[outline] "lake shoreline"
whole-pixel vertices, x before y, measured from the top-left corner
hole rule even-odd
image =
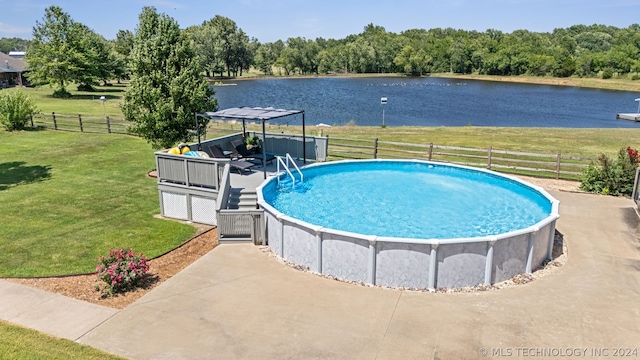
[[[438,73],[420,76],[409,76],[405,74],[397,73],[377,73],[355,74],[342,74],[306,75],[291,75],[287,76],[267,75],[245,75],[241,77],[216,77],[208,78],[209,82],[224,81],[239,81],[269,79],[300,79],[323,78],[382,78],[386,77],[393,78],[424,78],[428,77],[484,81],[497,82],[518,83],[540,85],[575,87],[589,88],[605,90],[640,92],[640,80],[636,81],[625,79],[613,79],[583,78],[571,77],[567,78],[547,77],[523,76],[508,76],[486,75]]]

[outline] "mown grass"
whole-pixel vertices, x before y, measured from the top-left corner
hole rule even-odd
[[[0,276],[46,276],[93,272],[98,256],[107,254],[109,249],[129,247],[151,258],[174,248],[194,234],[195,229],[191,226],[152,217],[160,212],[156,181],[145,175],[155,167],[153,149],[141,139],[124,135],[85,134],[46,130],[48,131],[0,132],[0,210],[2,224],[0,234]]]
[[[515,128],[466,126],[462,127],[388,127],[384,128],[377,126],[346,126],[322,127],[308,126],[305,132],[309,135],[329,136],[330,147],[333,138],[368,140],[372,146],[374,140],[415,144],[430,144],[486,149],[490,146],[494,149],[546,154],[555,154],[559,152],[565,157],[597,158],[601,153],[613,156],[624,146],[640,147],[640,129],[581,129],[559,128]],[[209,138],[241,130],[241,124],[231,124],[216,122],[209,125],[207,136]],[[268,125],[267,131],[301,134],[302,130],[300,126],[288,126]],[[252,124],[247,127],[252,131],[262,131],[260,126]],[[335,142],[345,143],[337,140]]]
[[[32,359],[59,360],[78,359],[123,359],[123,358],[103,352],[85,345],[82,345],[69,340],[55,338],[33,330],[13,325],[4,321],[0,321],[0,358],[5,360]]]
[[[34,100],[39,111],[48,114],[52,113],[74,115],[81,114],[84,116],[97,116],[102,117],[106,115],[111,117],[122,118],[123,116],[119,106],[123,102],[124,92],[126,88],[126,84],[114,84],[111,86],[96,86],[94,92],[77,91],[75,85],[68,86],[68,90],[73,96],[68,99],[52,98],[53,88],[48,86],[44,86],[29,88],[10,88],[2,91],[23,91]],[[107,100],[104,103],[99,100],[101,96],[105,96]]]

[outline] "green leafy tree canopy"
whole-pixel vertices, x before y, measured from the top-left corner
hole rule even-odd
[[[99,79],[104,81],[111,77],[113,64],[111,49],[105,39],[83,24],[76,22],[58,6],[51,6],[46,9],[42,21],[38,21],[33,28],[33,38],[26,59],[30,71],[26,75],[32,83],[53,85],[56,89],[53,96],[70,97],[66,89],[70,82],[75,82],[83,88],[88,89],[97,84]]]
[[[189,141],[196,130],[194,113],[217,110],[217,100],[212,97],[214,91],[208,85],[197,57],[194,52],[191,43],[181,31],[176,21],[165,14],[158,14],[154,7],[145,7],[139,16],[139,24],[134,37],[134,45],[130,55],[131,80],[124,97],[124,102],[121,106],[125,118],[133,122],[132,131],[144,138],[156,148],[168,148],[182,141]],[[206,128],[207,120],[199,121],[201,133]]]

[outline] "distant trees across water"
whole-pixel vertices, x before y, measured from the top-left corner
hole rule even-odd
[[[571,76],[607,78],[630,75],[635,80],[640,78],[640,25],[636,24],[623,28],[600,25],[578,25],[563,29],[556,29],[550,33],[539,33],[522,30],[506,33],[491,29],[484,32],[437,28],[428,30],[414,29],[404,31],[399,34],[388,32],[382,27],[368,24],[362,33],[337,40],[291,38],[284,42],[258,44],[253,61],[256,67],[267,73],[274,69],[289,74],[319,74],[335,72],[366,73],[405,73],[415,75],[431,73],[452,73],[512,76],[521,75],[567,77]]]
[[[232,19],[217,15],[201,24],[181,30],[196,51],[200,65],[207,76],[241,76],[243,72],[253,68],[270,75],[306,75],[336,73],[404,73],[412,75],[422,75],[430,73],[452,73],[512,76],[523,75],[565,77],[624,77],[640,80],[640,25],[634,24],[626,28],[601,25],[577,25],[544,33],[519,30],[507,33],[492,28],[483,32],[451,29],[411,29],[398,33],[388,32],[383,27],[372,24],[365,26],[362,33],[348,36],[342,39],[309,39],[298,37],[263,43],[245,33]],[[75,22],[58,7],[50,7],[42,21],[35,24],[33,41],[13,38],[0,38],[0,51],[27,50],[27,59],[38,83],[47,83],[45,77],[58,77],[57,82],[74,81],[89,86],[108,79],[126,79],[129,75],[129,64],[135,31],[120,30],[114,40],[106,40],[86,26]],[[53,52],[69,55],[63,73],[51,68],[61,64],[52,64],[46,56]],[[71,39],[71,44],[60,42],[47,44],[49,33],[62,30],[48,26],[61,20],[69,27],[54,35],[61,39]],[[33,65],[47,67],[47,74],[38,77]],[[64,47],[57,51],[50,45]]]

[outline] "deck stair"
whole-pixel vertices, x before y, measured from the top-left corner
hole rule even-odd
[[[258,209],[257,202],[257,195],[256,191],[252,189],[236,188],[231,188],[227,203],[219,213],[218,221],[219,231],[222,236],[218,239],[220,243],[228,243],[253,242],[252,238],[256,238],[256,233],[261,232],[260,227],[255,221],[261,222],[262,210]]]
[[[229,197],[226,209],[236,210],[255,210],[257,207],[257,194],[255,190],[236,188],[232,188]]]

